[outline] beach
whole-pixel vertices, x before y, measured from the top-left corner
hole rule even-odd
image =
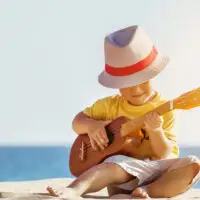
[[[49,196],[47,192],[46,191],[46,187],[49,185],[54,186],[52,187],[59,188],[64,187],[70,183],[73,179],[69,178],[58,178],[56,179],[47,179],[31,181],[27,181],[5,182],[0,182],[0,195],[1,193],[0,199],[24,200],[41,200],[46,199],[44,200],[50,199],[48,200],[60,199],[58,198]],[[192,189],[187,192],[181,195],[177,196],[171,199],[191,200],[189,199],[200,199],[200,189]],[[108,190],[104,189],[96,193],[89,194],[84,197],[86,199],[108,199],[107,191]],[[112,199],[127,199],[126,195],[123,196],[125,197],[119,197],[119,195],[115,195]],[[164,199],[166,198],[161,198]]]
[[[0,191],[2,199],[30,200],[51,199],[59,199],[51,197],[47,194],[46,187],[50,185],[57,188],[61,188],[69,184],[74,178],[71,174],[69,168],[69,164],[68,162],[69,158],[70,146],[66,147],[32,147],[1,147],[0,150],[1,163],[0,180]],[[195,187],[185,194],[172,199],[188,199],[186,200],[195,199],[200,199],[200,184],[193,186]],[[193,155],[200,156],[200,147],[193,147],[191,148],[181,148],[181,156]],[[86,196],[85,198],[96,199],[104,199],[108,198],[107,191],[108,190],[104,189],[99,192],[92,194]],[[112,199],[120,198],[116,196]],[[122,198],[126,200],[126,197]]]

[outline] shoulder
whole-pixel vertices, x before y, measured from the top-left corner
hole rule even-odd
[[[122,101],[121,100],[121,97],[118,95],[111,95],[113,96],[109,96],[102,98],[98,99],[91,104],[90,106],[86,107],[86,110],[85,108],[84,113],[88,113],[88,111],[95,110],[103,111],[104,109],[104,111],[107,110],[107,111],[114,106],[118,104],[118,102]]]
[[[113,119],[115,116],[117,105],[120,103],[118,103],[120,100],[121,99],[120,96],[116,95],[112,96],[110,96],[102,98],[101,98],[97,100],[91,105],[87,107],[83,110],[83,113],[88,116],[92,117],[96,119]]]

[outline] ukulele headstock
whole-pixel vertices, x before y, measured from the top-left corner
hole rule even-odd
[[[188,92],[183,94],[177,98],[173,100],[174,108],[179,109],[186,110],[200,106],[200,87],[198,88],[197,88]]]

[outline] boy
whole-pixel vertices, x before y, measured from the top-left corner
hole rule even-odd
[[[175,118],[173,112],[169,112],[161,117],[157,113],[152,111],[155,108],[166,101],[161,96],[158,92],[154,91],[151,84],[151,80],[167,66],[169,59],[158,52],[142,28],[138,26],[131,26],[115,32],[109,35],[105,39],[105,58],[106,62],[105,69],[99,76],[99,82],[106,87],[119,89],[119,95],[104,98],[97,101],[94,104],[78,114],[73,121],[73,129],[77,134],[88,133],[93,150],[102,150],[107,147],[108,139],[104,128],[110,121],[122,116],[132,119],[133,123],[137,122],[137,118],[147,113],[144,121],[146,134],[139,147],[137,153],[137,159],[121,155],[111,156],[102,163],[88,170],[79,177],[66,188],[56,191],[49,186],[47,189],[51,195],[56,196],[72,198],[88,193],[95,192],[107,186],[110,197],[111,196],[118,193],[126,193],[134,197],[146,198],[151,197],[172,197],[184,192],[190,188],[199,180],[199,159],[194,156],[190,156],[183,158],[178,158],[179,150],[177,145],[176,136],[173,129],[175,124]]]

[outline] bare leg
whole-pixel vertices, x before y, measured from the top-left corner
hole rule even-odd
[[[107,187],[107,189],[109,197],[114,196],[112,195],[123,194],[129,194],[129,196],[131,192],[120,188],[112,185],[111,185]]]
[[[52,188],[48,187],[47,189],[51,195],[56,196],[69,196],[69,189],[71,194],[72,192],[74,196],[82,196],[83,194],[96,192],[111,184],[120,184],[128,181],[132,179],[134,177],[126,172],[126,171],[116,164],[112,163],[103,163],[101,164],[96,166],[87,171],[80,176],[67,187],[57,192]],[[73,191],[73,192],[70,191],[74,190]]]
[[[200,165],[198,163],[194,163],[187,166],[167,172],[166,172],[157,180],[150,184],[146,187],[146,192],[150,197],[157,198],[161,197],[162,198],[173,197],[181,193],[185,192],[186,188],[191,182],[195,176],[196,176],[200,169]],[[142,188],[138,188],[132,192],[132,196],[137,197],[143,197],[139,194],[143,191]]]

